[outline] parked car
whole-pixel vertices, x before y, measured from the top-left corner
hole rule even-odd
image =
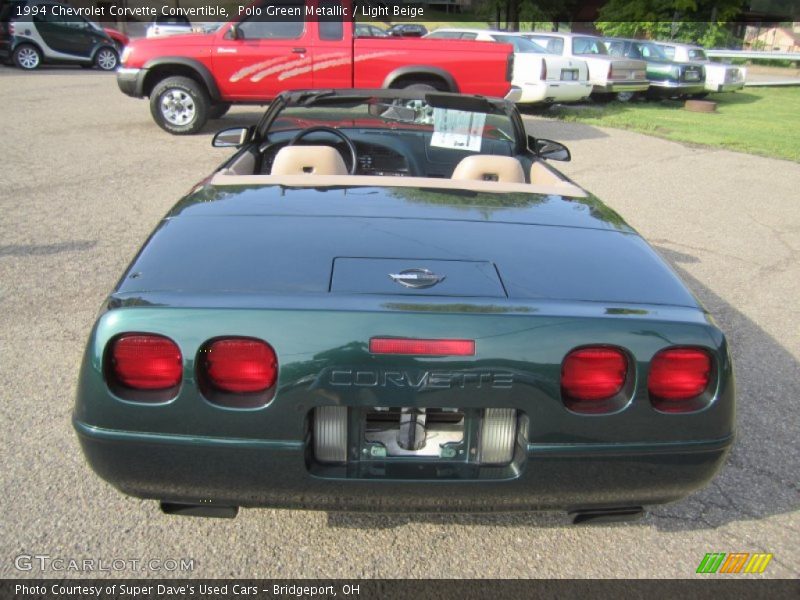
[[[611,57],[601,39],[593,36],[575,33],[566,33],[535,32],[523,34],[525,37],[534,41],[554,54],[583,60],[588,64],[589,80],[593,85],[592,98],[603,101],[612,99],[620,95],[626,100],[630,95],[647,90],[649,85],[646,75],[646,63],[641,60],[634,60]]]
[[[85,18],[63,11],[65,4],[51,0],[30,0],[6,4],[0,14],[0,60],[5,62],[12,61],[17,67],[27,70],[33,70],[45,63],[73,64],[89,67],[94,66],[102,70],[111,71],[116,69],[119,63],[119,53],[114,39],[99,25]],[[19,7],[36,7],[28,14],[17,15],[25,12]]]
[[[514,46],[515,56],[512,83],[521,89],[521,96],[519,103],[525,104],[580,101],[588,98],[592,92],[592,85],[588,79],[588,67],[584,60],[559,56],[549,53],[544,47],[521,35],[502,31],[461,28],[440,28],[424,37],[429,39],[469,40],[509,43]]]
[[[644,40],[613,38],[605,38],[604,41],[611,56],[644,59],[647,63],[647,77],[650,83],[647,95],[654,98],[675,97],[679,98],[691,96],[702,92],[705,87],[705,73],[703,65],[671,61],[656,43]]]
[[[182,15],[172,16],[163,15],[159,13],[147,28],[146,33],[147,38],[167,37],[168,36],[192,33],[194,28],[188,18]]]
[[[105,33],[114,41],[117,49],[120,54],[124,48],[129,42],[129,37],[116,29],[109,27],[101,27]]]
[[[452,48],[433,40],[407,39],[402,43],[386,38],[354,38],[352,19],[340,17],[326,20],[264,20],[256,15],[244,15],[209,34],[191,34],[161,38],[131,40],[122,56],[122,66],[117,75],[118,86],[123,93],[140,98],[149,97],[152,117],[160,127],[173,134],[187,134],[199,131],[207,120],[221,117],[232,103],[262,104],[271,101],[283,90],[318,88],[380,87],[434,89],[517,98],[520,90],[511,84],[514,56],[512,45],[462,42]],[[339,0],[294,0],[294,6],[305,15],[305,6],[316,7],[323,3],[340,4]],[[344,0],[344,6],[351,7],[349,0]]]
[[[389,37],[420,37],[425,36],[428,32],[427,28],[422,24],[408,23],[403,23],[399,24],[396,24],[390,27],[386,32]]]
[[[354,30],[354,35],[357,37],[387,37],[388,35],[386,30],[374,25],[362,23],[355,23]]]
[[[743,89],[746,79],[746,68],[712,61],[708,57],[702,47],[693,45],[668,42],[658,44],[664,53],[670,60],[687,63],[694,63],[703,65],[705,72],[705,91],[694,95],[700,97],[704,96],[709,92],[729,92]]]
[[[166,513],[232,517],[240,506],[383,511],[568,510],[577,521],[635,518],[647,506],[676,500],[706,485],[723,463],[734,436],[734,382],[725,336],[671,268],[618,214],[549,165],[545,159],[569,159],[568,149],[557,142],[530,138],[513,103],[491,98],[415,90],[327,90],[281,93],[254,127],[227,129],[214,136],[214,146],[237,146],[237,152],[172,208],[145,243],[111,293],[89,337],[79,377],[73,422],[86,458],[97,474],[126,494],[160,501]]]

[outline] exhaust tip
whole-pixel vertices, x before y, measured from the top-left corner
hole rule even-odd
[[[637,521],[641,519],[645,516],[646,512],[642,507],[624,507],[620,508],[596,509],[591,509],[571,511],[569,514],[572,518],[572,522],[577,525],[584,524],[603,524],[608,523]]]
[[[191,504],[167,502],[161,501],[160,506],[163,513],[168,515],[187,516],[214,518],[227,518],[231,519],[236,517],[238,513],[238,506],[227,506],[207,504]]]

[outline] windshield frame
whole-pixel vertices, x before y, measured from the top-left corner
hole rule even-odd
[[[511,124],[513,138],[512,142],[516,153],[522,154],[528,151],[528,137],[520,115],[512,102],[499,99],[440,92],[431,92],[423,90],[369,89],[344,89],[334,90],[306,90],[281,93],[270,105],[255,128],[255,141],[260,142],[266,140],[273,124],[286,107],[322,107],[329,103],[333,106],[350,101],[354,102],[370,100],[423,100],[432,106],[437,107],[506,116]]]

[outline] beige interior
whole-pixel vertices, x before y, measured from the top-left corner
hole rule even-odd
[[[521,165],[516,158],[506,156],[484,155],[480,154],[466,157],[460,161],[453,171],[452,179],[459,180],[465,180],[488,181],[506,183],[525,183],[525,176]]]
[[[330,146],[317,146],[304,145],[300,146],[285,146],[278,151],[274,158],[271,171],[271,175],[347,175],[348,171],[342,157],[336,149]]]
[[[532,184],[555,185],[572,185],[563,179],[556,173],[540,162],[534,161],[531,166],[530,173],[530,181]]]
[[[522,193],[548,195],[557,195],[567,197],[586,197],[586,192],[574,184],[561,180],[557,184],[505,182],[478,180],[455,180],[443,178],[388,176],[342,175],[312,175],[304,174],[282,175],[236,175],[226,171],[219,171],[212,179],[210,183],[217,186],[258,185],[280,185],[288,187],[336,187],[359,186],[403,187],[433,189],[458,189],[489,193]]]

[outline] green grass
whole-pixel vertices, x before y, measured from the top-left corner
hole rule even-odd
[[[682,101],[654,101],[625,104],[617,102],[589,107],[557,106],[545,113],[567,121],[599,126],[628,129],[680,142],[723,148],[748,153],[800,162],[800,87],[782,88],[750,88],[734,93],[712,94],[707,98],[718,103],[717,113],[695,113],[684,110]]]

